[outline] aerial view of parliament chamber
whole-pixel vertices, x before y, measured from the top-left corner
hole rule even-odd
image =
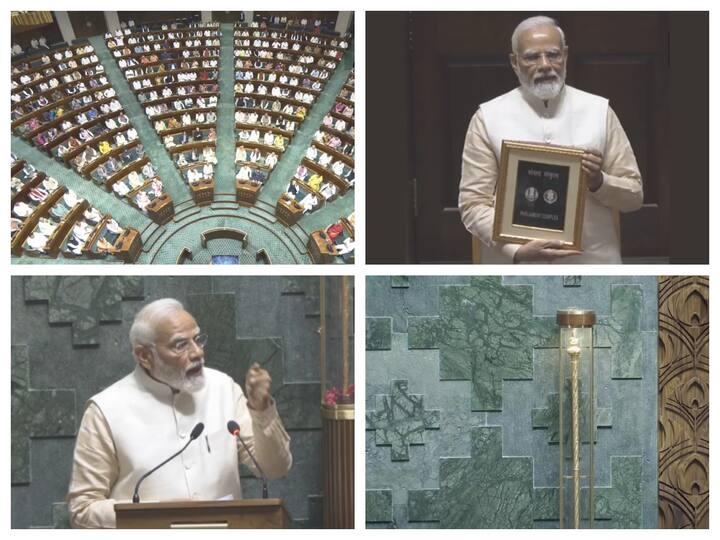
[[[199,16],[149,22],[127,20],[127,14],[106,12],[105,20],[118,22],[117,29],[108,23],[99,34],[62,41],[32,38],[32,46],[13,45],[11,96],[11,247],[13,263],[270,264],[354,263],[354,62],[352,13],[337,12],[276,14],[252,12],[207,12]],[[48,24],[58,26],[57,15],[55,11]]]

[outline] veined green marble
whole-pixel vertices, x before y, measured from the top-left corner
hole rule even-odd
[[[72,323],[73,344],[77,346],[98,345],[98,327],[103,322],[122,322],[122,299],[141,299],[144,294],[143,277],[134,276],[29,276],[24,278],[24,286],[25,300],[29,302],[40,301],[48,301],[48,322],[55,324]]]
[[[408,490],[408,520],[412,522],[439,522],[441,517],[439,501],[440,489],[429,489],[427,490]]]
[[[443,380],[469,379],[472,383],[472,410],[495,411],[502,409],[502,380],[507,379],[532,379],[532,350],[536,346],[550,346],[555,338],[555,326],[552,320],[533,317],[532,307],[532,288],[525,286],[509,287],[503,286],[500,277],[478,277],[472,279],[470,286],[446,286],[440,288],[441,313],[437,331],[440,353],[440,375]]]
[[[610,521],[610,526],[616,528],[642,528],[642,494],[640,489],[642,472],[642,456],[612,456],[612,487],[596,487],[594,491],[596,519],[605,519]]]
[[[375,398],[386,391],[387,380],[404,379],[440,413],[439,431],[431,432],[408,461],[393,461],[392,452],[379,452],[375,433],[368,431],[366,488],[385,490],[392,499],[392,521],[368,521],[370,527],[461,528],[558,528],[558,479],[557,358],[558,336],[555,311],[573,305],[595,310],[599,320],[595,335],[596,398],[595,431],[595,527],[656,527],[657,520],[656,389],[652,383],[657,373],[652,347],[656,340],[657,307],[652,304],[658,285],[652,277],[472,277],[443,276],[440,283],[434,278],[410,277],[410,287],[399,291],[388,277],[368,288],[368,318],[392,315],[392,348],[367,351],[367,394]],[[640,343],[641,359],[636,365],[619,355],[625,343]],[[620,380],[617,375],[627,374],[635,368],[641,378]],[[585,484],[580,492],[583,500],[589,495]],[[381,402],[368,402],[382,411]]]
[[[13,485],[30,483],[32,479],[30,464],[30,437],[70,437],[76,434],[76,399],[74,390],[35,389],[30,388],[30,363],[28,347],[23,345],[12,345],[11,350],[11,481]]]
[[[392,497],[392,490],[374,489],[368,489],[366,492],[366,521],[372,523],[392,522],[393,518]]]
[[[472,452],[470,458],[445,458],[440,460],[440,492],[439,501],[440,525],[444,528],[533,528],[533,516],[529,509],[533,501],[532,459],[525,457],[502,457],[502,429],[498,427],[479,427],[472,430]]]
[[[390,350],[391,346],[391,337],[392,317],[366,317],[366,350]]]
[[[391,446],[391,461],[409,461],[409,445],[417,445],[424,444],[423,436],[425,429],[439,429],[439,410],[425,410],[422,395],[408,394],[408,381],[404,380],[391,381],[391,395],[376,395],[376,410],[367,410],[366,421],[366,430],[375,430],[375,443],[379,446]]]
[[[418,317],[408,316],[408,349],[438,349],[440,322],[440,317],[434,317],[418,316]]]
[[[641,378],[642,374],[643,348],[643,340],[641,332],[641,318],[643,306],[643,294],[640,286],[632,285],[630,286],[614,286],[611,293],[612,297],[612,313],[611,317],[600,322],[597,327],[597,342],[599,346],[609,346],[612,350],[612,377],[618,379],[630,379]]]

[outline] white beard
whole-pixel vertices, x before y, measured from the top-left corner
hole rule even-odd
[[[541,82],[536,82],[523,74],[519,72],[517,73],[518,79],[522,87],[526,89],[530,94],[543,101],[554,99],[558,96],[564,87],[566,74],[564,69],[560,74],[554,69],[549,73],[543,74],[543,76],[554,75],[555,79],[551,81]]]
[[[193,376],[188,376],[186,372],[205,364],[203,359],[194,362],[185,370],[168,365],[153,350],[153,365],[152,376],[158,380],[176,389],[190,393],[194,393],[203,389],[205,385],[205,379],[203,371]]]

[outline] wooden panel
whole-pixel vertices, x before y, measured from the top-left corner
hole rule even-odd
[[[76,38],[84,38],[92,36],[101,35],[107,32],[107,25],[103,11],[68,11],[68,15],[70,19]]]
[[[52,23],[39,26],[28,27],[16,26],[11,26],[11,39],[12,43],[18,43],[24,49],[29,48],[32,39],[37,39],[42,36],[46,38],[48,46],[63,41],[62,34],[57,23],[54,12],[52,13],[53,19]]]
[[[439,154],[448,160],[441,166],[450,173],[449,178],[458,180],[445,182],[443,204],[445,208],[457,209],[462,154],[465,136],[470,119],[480,104],[508,91],[516,86],[517,80],[507,64],[507,55],[498,55],[486,59],[470,60],[448,59],[444,67],[447,73],[447,94],[446,99],[448,113],[445,140],[448,144],[447,148],[439,149]]]
[[[212,19],[214,22],[227,23],[231,23],[240,22],[244,21],[244,12],[240,11],[212,11]]]
[[[664,528],[708,528],[709,524],[709,285],[707,277],[660,277],[659,282],[659,415],[659,527]]]
[[[666,93],[666,83],[659,75],[664,71],[655,66],[656,58],[649,55],[617,55],[581,56],[567,69],[585,90],[608,98],[611,106],[621,120],[622,125],[630,141],[642,175],[644,195],[643,207],[635,212],[622,215],[622,253],[627,257],[657,257],[667,253],[669,214],[669,205],[662,195],[661,186],[669,182],[670,152],[659,152],[665,143],[668,121],[667,108],[663,106]],[[577,84],[572,80],[568,76],[569,84]]]
[[[354,419],[348,418],[340,419],[327,417],[323,408],[323,449],[324,475],[324,512],[323,524],[325,528],[346,529],[354,529]]]
[[[412,104],[409,68],[407,14],[395,12],[366,12],[367,34],[377,37],[366,41],[367,96],[366,119],[368,136],[366,140],[367,214],[366,227],[367,241],[367,262],[384,264],[414,261],[414,240],[411,235],[414,224],[413,210],[414,200],[411,188],[413,176],[411,165],[410,134],[412,130],[410,108]]]
[[[127,22],[132,19],[136,25],[162,22],[168,22],[187,19],[195,19],[198,23],[200,20],[201,11],[118,11],[118,17],[121,22]]]

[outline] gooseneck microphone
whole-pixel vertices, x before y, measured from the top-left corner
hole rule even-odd
[[[234,420],[230,420],[227,424],[227,428],[231,435],[235,436],[241,443],[258,471],[261,475],[262,483],[262,499],[268,499],[268,481],[267,477],[243,439],[240,436],[240,427]]]
[[[141,483],[151,474],[170,461],[182,453],[188,446],[191,442],[198,438],[204,429],[204,425],[201,421],[193,428],[188,441],[180,450],[158,465],[143,475],[138,481],[135,487],[132,499],[132,503],[139,503],[140,500],[138,491]]]

